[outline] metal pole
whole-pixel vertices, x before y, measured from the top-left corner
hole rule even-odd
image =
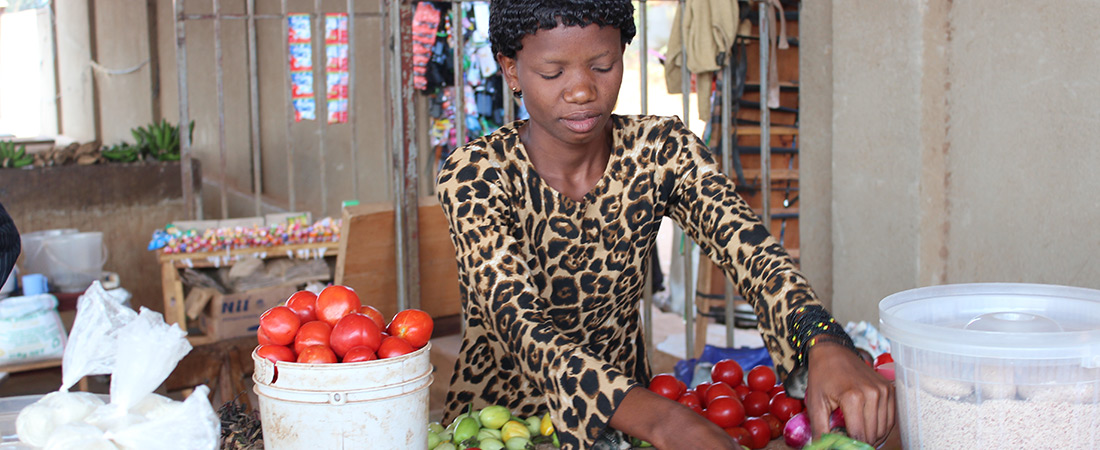
[[[464,35],[462,27],[464,12],[462,3],[454,3],[452,9],[453,13],[452,34],[455,40],[453,48],[455,65],[454,76],[454,96],[452,100],[455,110],[455,126],[457,147],[462,147],[466,140],[465,111],[464,82],[465,74],[463,69]]]
[[[262,183],[262,173],[259,100],[258,85],[258,67],[257,44],[255,10],[255,0],[248,0],[246,5],[248,14],[247,29],[249,60],[250,112],[252,165],[255,213],[259,217],[262,213],[261,195],[263,190]]]
[[[691,242],[681,228],[677,227],[673,243],[680,243],[683,263],[685,297],[684,304],[686,359],[694,357],[695,339],[695,305],[693,288],[692,247]],[[686,13],[686,0],[679,0],[680,13],[679,18],[679,24],[681,39],[681,83],[683,114],[683,121],[685,126],[689,125],[690,113],[690,74],[687,67],[686,31],[684,17]]]
[[[220,10],[220,0],[213,0],[213,8],[215,13],[214,22],[214,41],[216,65],[216,86],[218,117],[219,145],[219,159],[220,165],[219,169],[221,212],[221,219],[228,219],[228,204],[226,168],[227,164],[226,124],[225,124],[223,56],[221,41],[221,19],[217,14]]]
[[[648,110],[647,99],[647,53],[648,47],[646,31],[647,27],[646,0],[639,0],[639,17],[638,21],[639,49],[640,103],[642,115],[646,115]],[[646,272],[645,286],[643,292],[643,325],[645,344],[648,359],[652,362],[654,349],[653,334],[653,272],[660,269],[659,263],[656,267],[650,267]],[[659,252],[655,244],[651,251]],[[650,256],[648,262],[652,263],[654,257]]]
[[[760,38],[758,41],[759,45],[760,65],[760,109],[761,113],[760,128],[761,197],[763,206],[762,219],[765,228],[770,230],[771,220],[770,196],[771,192],[770,159],[770,111],[768,107],[768,87],[769,80],[768,76],[770,44],[770,28],[768,14],[769,5],[765,2],[760,2],[759,7]]]
[[[721,129],[722,171],[729,177],[732,173],[732,162],[733,158],[731,136],[732,94],[733,73],[732,64],[734,59],[731,49],[725,49],[725,54],[722,79]],[[732,283],[724,277],[725,281],[724,285],[726,334],[726,348],[734,348],[734,323],[735,319],[734,310],[734,299]]]
[[[406,258],[404,212],[403,208],[405,195],[404,148],[403,128],[404,124],[403,97],[401,90],[401,25],[399,0],[391,0],[387,3],[390,22],[391,55],[390,64],[390,94],[392,101],[391,105],[393,114],[391,123],[393,135],[392,150],[394,186],[395,247],[397,294],[397,310],[407,309],[409,302],[406,288],[407,282],[404,262]]]
[[[355,100],[356,74],[355,32],[355,19],[354,0],[347,0],[348,27],[348,62],[349,82],[347,87],[348,91],[348,121],[351,127],[351,138],[349,144],[349,149],[352,166],[352,175],[353,198],[358,199],[360,194],[359,189],[359,170],[357,152],[358,133],[355,110],[357,104]]]
[[[294,179],[295,165],[293,161],[294,148],[292,144],[291,130],[293,122],[292,116],[294,109],[292,95],[292,85],[290,76],[289,55],[289,25],[287,0],[281,0],[281,14],[283,18],[282,28],[283,66],[283,72],[286,100],[286,117],[285,138],[287,167],[286,174],[288,194],[288,207],[290,211],[296,211],[296,196]]]
[[[314,15],[315,19],[314,31],[311,41],[314,49],[321,49],[313,52],[314,60],[314,74],[319,67],[323,68],[327,67],[325,44],[325,17],[322,11],[322,0],[314,0]],[[318,180],[327,180],[327,166],[325,146],[328,115],[327,95],[323,95],[316,108],[319,128],[318,139],[319,166],[318,175]],[[329,203],[327,182],[321,181],[320,185],[321,195],[321,214],[327,217]],[[321,90],[316,89],[318,77],[314,76],[315,92],[327,92],[327,80],[325,76],[320,77]],[[327,73],[327,69],[321,69],[322,76]]]
[[[190,121],[188,103],[187,62],[185,39],[185,23],[182,17],[184,12],[184,0],[173,0],[175,19],[176,56],[177,64],[177,81],[179,92],[179,103],[181,166],[181,184],[185,211],[184,216],[188,218],[201,218],[201,211],[196,211],[193,186],[194,180],[192,163],[191,142],[191,134],[182,132],[184,126],[189,126]]]

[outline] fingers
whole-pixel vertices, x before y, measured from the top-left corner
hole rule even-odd
[[[805,401],[807,409],[806,413],[810,422],[813,441],[819,439],[822,434],[829,432],[829,416],[833,408],[828,399],[808,389]]]
[[[867,430],[874,430],[874,408],[868,408],[862,391],[855,389],[844,392],[840,397],[840,406],[845,418],[845,427],[849,436],[861,441],[868,442],[867,437]]]
[[[876,447],[880,445],[886,441],[895,424],[896,417],[895,398],[895,390],[893,384],[891,383],[886,386],[885,394],[879,399],[879,409],[880,425],[877,442],[875,443]]]

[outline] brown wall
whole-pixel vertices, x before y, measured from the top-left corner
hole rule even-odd
[[[103,240],[108,252],[104,270],[119,273],[121,285],[132,293],[134,308],[144,306],[163,312],[159,264],[154,253],[146,250],[152,231],[180,217],[183,207],[178,163],[162,164],[121,164],[82,166],[73,165],[27,170],[5,170],[0,180],[0,197],[21,234],[50,229],[75,228],[82,232],[93,231],[103,232]]]

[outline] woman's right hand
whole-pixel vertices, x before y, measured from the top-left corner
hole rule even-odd
[[[643,387],[638,387],[630,390],[611,419],[611,425],[618,430],[647,441],[659,450],[680,449],[731,449],[738,450],[742,448],[725,431],[702,416],[681,404],[661,396]]]

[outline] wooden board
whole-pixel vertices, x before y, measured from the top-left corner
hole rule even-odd
[[[363,303],[375,306],[388,319],[397,313],[396,296],[397,291],[395,245],[394,210],[389,202],[344,207],[340,246],[337,258],[334,282],[354,288]],[[461,312],[456,256],[443,212],[434,197],[424,197],[419,206],[419,246],[421,309],[436,317],[455,315]]]

